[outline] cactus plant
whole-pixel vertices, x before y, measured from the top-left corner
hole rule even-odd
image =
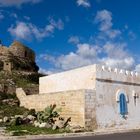
[[[45,122],[49,123],[50,124],[54,124],[55,120],[53,119],[60,116],[59,115],[57,111],[55,110],[56,106],[57,105],[51,105],[47,107],[43,110],[45,111],[41,111],[37,113],[37,119],[40,123]]]

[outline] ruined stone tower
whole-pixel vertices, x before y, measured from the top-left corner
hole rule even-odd
[[[38,67],[35,62],[35,55],[34,51],[21,43],[17,41],[15,41],[8,47],[7,47],[3,45],[2,44],[0,40],[0,70],[11,71],[13,70],[20,71],[36,72],[38,71]]]

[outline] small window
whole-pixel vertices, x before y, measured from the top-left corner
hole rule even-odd
[[[27,57],[27,51],[25,51],[25,57]]]
[[[127,105],[126,97],[124,93],[121,93],[119,97],[120,111],[120,113],[124,118],[125,114],[126,116],[128,112]]]

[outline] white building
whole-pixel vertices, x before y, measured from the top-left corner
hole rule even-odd
[[[17,95],[20,100],[22,106],[29,108],[34,108],[40,110],[44,108],[48,105],[55,103],[57,106],[62,108],[62,112],[61,114],[65,117],[72,117],[72,125],[80,125],[88,129],[98,129],[111,128],[115,129],[119,128],[128,129],[132,129],[139,128],[140,126],[140,76],[138,73],[124,70],[114,69],[105,66],[97,65],[92,65],[84,67],[51,75],[40,78],[39,95],[34,95],[26,96],[21,89],[17,89]]]

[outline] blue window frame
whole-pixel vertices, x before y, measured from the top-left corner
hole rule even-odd
[[[119,97],[120,105],[120,113],[123,117],[124,116],[128,113],[127,107],[127,103],[125,95],[122,93],[121,93]]]

